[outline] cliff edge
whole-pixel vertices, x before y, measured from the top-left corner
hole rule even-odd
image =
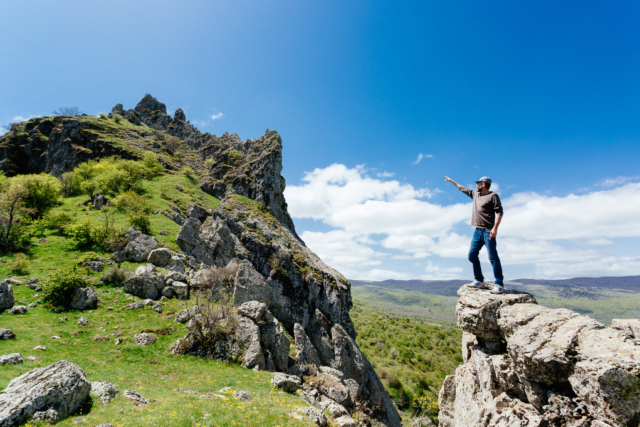
[[[464,363],[457,368],[455,375],[447,376],[439,395],[440,412],[439,423],[443,427],[500,426],[634,427],[640,425],[640,320],[614,320],[611,327],[607,327],[592,319],[567,309],[550,309],[539,305],[531,294],[508,291],[501,295],[494,295],[485,290],[471,288],[465,285],[458,292],[459,299],[456,308],[457,324],[463,330],[462,349]]]

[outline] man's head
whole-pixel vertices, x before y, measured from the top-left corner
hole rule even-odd
[[[478,190],[482,190],[483,186],[484,187],[488,190],[490,189],[491,185],[492,182],[490,178],[486,176],[484,176],[477,181],[476,182]]]

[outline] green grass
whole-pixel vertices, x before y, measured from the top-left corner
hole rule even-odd
[[[146,398],[158,400],[144,408],[137,408],[119,394],[108,406],[104,406],[96,399],[88,414],[75,416],[86,419],[93,426],[107,421],[120,426],[144,426],[148,425],[169,426],[226,426],[241,425],[245,426],[312,425],[289,418],[288,414],[298,407],[308,406],[296,395],[282,394],[270,388],[271,373],[257,372],[234,365],[188,356],[173,357],[168,350],[170,344],[187,333],[184,325],[173,322],[174,315],[170,314],[184,308],[177,299],[166,302],[163,315],[156,313],[148,307],[142,310],[119,310],[130,301],[122,294],[115,293],[116,288],[99,288],[100,306],[97,310],[56,314],[42,307],[32,308],[24,315],[0,314],[0,327],[13,329],[17,339],[2,342],[2,354],[21,352],[25,360],[24,364],[0,366],[0,388],[4,388],[10,380],[38,366],[45,366],[60,360],[67,360],[77,364],[84,369],[90,381],[105,380],[117,385],[120,392],[129,389],[136,390]],[[251,402],[238,402],[230,396],[227,400],[216,398],[203,398],[174,391],[178,388],[194,390],[201,394],[213,392],[228,386],[248,391],[254,398]],[[170,335],[155,334],[159,340],[147,347],[138,347],[133,340],[133,336],[145,329],[156,329],[173,328]],[[21,285],[13,287],[16,300],[28,303],[38,300],[33,291]],[[125,342],[118,347],[113,344],[113,333],[120,333]],[[76,318],[86,316],[91,321],[87,327],[78,326]],[[110,340],[98,343],[90,339],[96,336],[110,336]],[[26,357],[31,355],[43,358],[39,363],[26,361]],[[74,416],[59,423],[60,426],[72,425]],[[47,346],[47,351],[32,351],[37,344]],[[64,315],[69,319],[65,322],[57,323]],[[60,340],[50,339],[54,335],[61,336]],[[113,306],[116,310],[108,311],[107,306]],[[208,413],[212,415],[204,420],[203,415]]]
[[[383,311],[402,316],[407,316],[430,321],[440,324],[450,326],[454,326],[456,322],[455,313],[455,306],[457,301],[457,297],[453,297],[400,290],[391,290],[374,286],[366,285],[364,286],[352,286],[352,292],[353,298],[362,301],[366,301],[366,303]]]
[[[462,335],[462,331],[454,327],[435,325],[419,319],[400,316],[384,312],[355,298],[351,315],[358,332],[357,344],[374,367],[388,392],[401,409],[411,411],[410,403],[415,395],[424,395],[437,400],[437,394],[446,375],[453,374],[456,368],[462,361],[460,344]],[[395,389],[391,381],[395,376],[400,382],[400,388],[396,382]]]

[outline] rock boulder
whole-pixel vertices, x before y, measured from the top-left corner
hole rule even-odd
[[[0,281],[0,313],[5,310],[9,309],[13,307],[15,302],[13,292],[12,285],[3,280],[4,281]]]
[[[90,383],[86,379],[86,375],[82,369],[76,365],[64,360],[45,367],[34,369],[12,380],[0,394],[0,426],[11,426],[24,423],[36,414],[49,411],[54,422],[73,414],[88,397],[91,389]]]
[[[73,294],[72,300],[69,307],[73,310],[88,310],[97,308],[98,300],[98,295],[94,289],[88,287],[80,288],[75,290]]]

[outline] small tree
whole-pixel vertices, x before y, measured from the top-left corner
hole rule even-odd
[[[58,199],[62,191],[62,186],[58,180],[50,175],[43,173],[39,175],[20,175],[10,179],[9,186],[24,189],[23,200],[24,206],[31,211],[32,218],[41,218],[52,208],[58,204]]]
[[[24,206],[24,199],[27,193],[26,189],[20,187],[12,186],[8,188],[4,184],[3,189],[0,193],[0,252],[4,253],[22,249],[27,247],[30,241],[27,231],[28,219],[25,217],[31,212]]]
[[[84,113],[77,107],[59,107],[59,108],[52,111],[52,114],[58,116],[79,116]]]

